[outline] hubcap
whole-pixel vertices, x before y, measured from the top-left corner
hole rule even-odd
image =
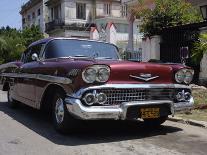
[[[59,124],[63,122],[64,116],[64,103],[62,99],[60,97],[58,100],[57,98],[55,109],[55,114],[57,123],[59,123]]]

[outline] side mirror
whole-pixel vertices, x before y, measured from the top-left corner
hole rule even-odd
[[[33,53],[32,56],[32,60],[35,61],[39,61],[39,58],[37,54],[35,53]]]

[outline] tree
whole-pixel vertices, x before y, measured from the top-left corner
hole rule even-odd
[[[0,64],[5,63],[12,61],[19,60],[23,51],[33,42],[42,38],[43,38],[43,34],[40,32],[39,28],[34,26],[30,28],[27,28],[21,31],[22,30],[18,30],[8,27],[8,25],[5,29],[4,27],[0,29]]]
[[[191,23],[200,22],[202,19],[200,12],[196,9],[189,3],[188,3],[183,0],[154,0],[155,8],[151,10],[150,9],[142,11],[141,10],[142,14],[144,11],[144,15],[142,19],[141,31],[143,32],[145,36],[159,35],[161,32],[163,28],[168,27],[179,25],[187,24]],[[139,13],[140,15],[140,11],[136,11]]]
[[[194,43],[194,45],[192,57],[195,62],[200,62],[203,57],[204,54],[207,53],[207,33],[202,33],[204,34],[200,34],[199,39],[198,41]]]
[[[6,48],[7,44],[4,38],[2,37],[0,37],[0,55],[1,55],[0,59],[0,63],[1,65],[4,61],[3,56],[2,58],[3,52]]]
[[[23,37],[25,42],[25,46],[28,46],[35,41],[39,40],[40,39],[44,38],[43,32],[42,34],[39,28],[40,27],[34,26],[33,26],[30,28],[28,27],[23,30],[22,33],[22,37]]]

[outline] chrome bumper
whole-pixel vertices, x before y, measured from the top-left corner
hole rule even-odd
[[[160,105],[166,104],[169,106],[171,113],[172,116],[174,116],[175,112],[187,110],[191,109],[193,107],[194,101],[193,97],[187,102],[183,102],[175,103],[169,100],[159,100],[143,101],[123,102],[122,104],[114,106],[94,106],[88,107],[83,105],[80,99],[82,93],[79,92],[78,96],[68,96],[65,100],[66,106],[70,114],[71,114],[75,117],[84,120],[98,120],[105,119],[122,120],[126,120],[127,118],[127,111],[129,107],[145,106]],[[85,92],[82,89],[81,92]],[[181,85],[182,87],[183,89],[183,85]],[[100,88],[104,86],[99,87]]]
[[[123,120],[127,119],[127,109],[130,107],[137,106],[150,105],[148,106],[156,105],[160,105],[165,104],[169,105],[169,107],[171,111],[171,115],[174,116],[175,112],[187,110],[191,109],[194,103],[193,97],[189,102],[187,102],[173,103],[172,101],[164,100],[149,101],[125,102],[118,106],[99,106],[87,107],[83,105],[79,99],[70,98],[66,98],[65,100],[67,108],[70,114],[71,114],[75,117],[84,120],[91,120],[106,119]]]

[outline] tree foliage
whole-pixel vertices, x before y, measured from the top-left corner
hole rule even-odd
[[[0,30],[0,64],[5,63],[12,61],[18,60],[20,57],[22,53],[28,46],[30,44],[35,41],[40,39],[43,38],[43,34],[40,31],[38,27],[34,26],[33,26],[30,28],[25,28],[23,31],[8,27],[2,27]]]
[[[205,52],[206,54],[207,52],[207,33],[202,33],[204,34],[200,34],[199,39],[198,41],[194,43],[194,46],[193,53],[192,57],[195,62],[200,62]]]
[[[143,10],[141,13],[143,12],[145,14],[142,17],[142,21],[141,30],[145,35],[146,36],[158,35],[161,31],[163,28],[168,27],[186,24],[192,23],[199,22],[203,19],[202,18],[200,11],[192,6],[191,4],[183,0],[154,0],[154,8],[146,8],[146,5],[140,5],[143,6]],[[136,11],[139,13],[140,14],[140,11]]]

